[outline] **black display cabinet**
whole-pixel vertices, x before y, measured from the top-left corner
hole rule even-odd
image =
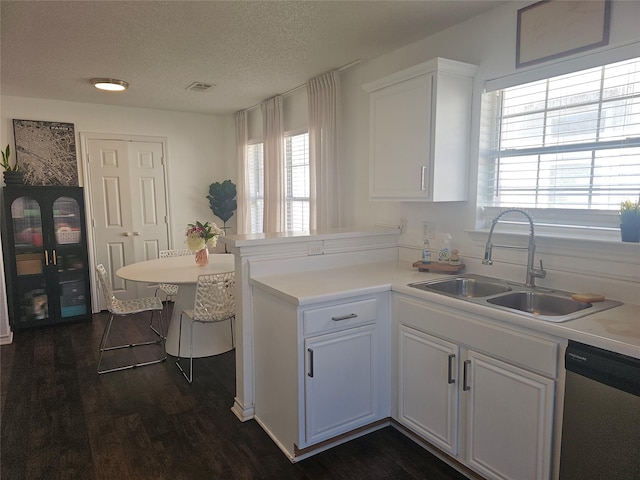
[[[50,325],[65,322],[91,319],[90,281],[87,244],[83,187],[21,186],[5,186],[2,192],[2,242],[9,317],[11,329]]]

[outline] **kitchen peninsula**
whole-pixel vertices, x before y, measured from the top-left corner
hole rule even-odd
[[[461,469],[468,469],[491,479],[495,471],[525,471],[538,478],[554,478],[558,468],[561,417],[564,385],[563,353],[569,338],[640,359],[640,326],[637,321],[639,306],[623,300],[625,305],[562,323],[547,322],[408,287],[410,283],[438,278],[444,275],[418,272],[409,262],[399,261],[398,229],[374,229],[359,231],[336,231],[318,235],[300,234],[226,237],[224,241],[236,256],[236,272],[239,282],[237,397],[233,410],[240,419],[255,418],[293,462],[390,423]],[[515,383],[500,383],[516,405],[531,400],[532,415],[517,415],[523,430],[536,430],[524,443],[498,437],[477,446],[470,435],[469,409],[483,407],[482,389],[472,383],[489,372],[500,372],[499,380],[516,379]],[[446,352],[450,359],[450,386],[441,393],[451,401],[443,405],[447,425],[433,427],[423,414],[413,370],[428,372],[429,352]],[[491,412],[487,418],[474,418],[475,424],[494,421]],[[517,392],[512,388],[525,383],[529,390]],[[470,379],[463,379],[468,364],[472,367]],[[473,400],[465,399],[468,381]],[[514,430],[511,425],[504,425],[504,431]],[[428,344],[430,351],[416,348]]]

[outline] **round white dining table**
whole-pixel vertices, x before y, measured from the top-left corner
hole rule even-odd
[[[196,286],[199,275],[230,272],[235,270],[234,255],[230,254],[210,254],[208,264],[204,266],[197,266],[193,255],[161,258],[130,264],[120,268],[116,271],[116,275],[122,279],[139,282],[175,284],[179,286],[167,332],[166,343],[167,354],[178,356],[178,345],[181,311],[194,308]],[[193,357],[203,357],[215,355],[226,352],[232,349],[231,329],[226,321],[217,323],[195,323],[193,334]],[[189,357],[189,331],[191,326],[188,317],[183,317],[182,338],[180,353],[182,357]]]

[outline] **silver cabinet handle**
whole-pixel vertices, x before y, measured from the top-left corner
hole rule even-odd
[[[53,265],[57,265],[57,256],[55,248],[53,251],[52,249]]]
[[[130,232],[126,232],[121,235],[124,236],[128,237],[132,235],[132,233]]]
[[[133,235],[136,236],[140,236],[140,232],[133,232]]]
[[[313,367],[313,350],[312,348],[308,348],[309,356],[309,370],[308,375],[309,377],[313,377],[314,376]]]
[[[359,317],[358,316],[358,315],[354,313],[352,313],[347,315],[336,317],[335,317],[330,318],[334,321],[340,321],[355,318]]]
[[[451,353],[448,357],[448,384],[451,384],[455,383],[455,379],[453,377],[453,365],[456,355]]]
[[[471,387],[469,386],[468,381],[468,368],[471,363],[471,360],[466,360],[464,361],[463,372],[463,390],[466,391],[470,390]]]
[[[426,166],[422,166],[421,169],[421,176],[420,174],[421,182],[421,188],[420,186],[421,191],[425,191],[426,189],[425,180]]]
[[[49,251],[45,250],[45,266],[48,266],[49,264],[49,259],[48,252]]]

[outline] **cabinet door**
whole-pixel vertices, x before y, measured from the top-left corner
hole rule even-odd
[[[50,308],[48,265],[50,261],[48,250],[45,245],[47,206],[38,195],[25,194],[23,195],[7,195],[6,202],[7,227],[4,254],[7,276],[7,288],[10,318],[13,329],[33,325],[45,325],[50,323],[54,308]]]
[[[469,467],[488,478],[523,480],[549,478],[553,411],[554,381],[533,373],[472,351],[468,351],[463,366],[463,400],[466,404],[466,462]]]
[[[75,195],[70,192],[62,192],[54,195],[52,216],[53,220],[52,259],[54,266],[54,282],[57,287],[56,296],[56,310],[59,315],[60,321],[90,315],[88,264],[82,195]]]
[[[454,344],[400,324],[399,335],[399,382],[398,399],[399,421],[440,448],[453,455],[457,455],[457,399],[458,395],[457,384],[458,346]]]
[[[370,100],[370,197],[375,198],[389,198],[423,200],[430,196],[429,188],[430,133],[431,110],[432,74],[423,74],[416,77],[380,89],[371,93]]]
[[[377,344],[375,324],[305,339],[306,364],[305,387],[305,438],[307,446],[351,430],[376,420],[377,410],[377,382],[378,370],[376,348]]]

